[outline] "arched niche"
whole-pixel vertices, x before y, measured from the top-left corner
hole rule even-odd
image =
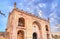
[[[25,25],[25,19],[22,17],[18,19],[18,26],[24,27]]]
[[[17,32],[17,39],[24,39],[24,31],[20,30]]]
[[[45,25],[46,32],[47,31],[49,31],[48,25]]]
[[[41,30],[41,26],[39,22],[35,21],[32,23],[35,28],[36,26],[40,29],[38,30]]]
[[[37,36],[37,39],[42,39],[42,29],[41,25],[38,21],[34,21],[32,24],[33,28],[33,32],[36,32]]]
[[[51,39],[49,38],[50,36],[48,35],[50,35],[49,33],[49,29],[48,25],[45,25],[45,30],[46,28],[47,34],[46,32],[47,39]]]

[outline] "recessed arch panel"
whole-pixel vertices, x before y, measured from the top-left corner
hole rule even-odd
[[[38,27],[40,31],[41,29],[41,24],[39,22],[35,21],[32,23],[34,25],[35,23]]]
[[[36,32],[37,36],[37,39],[41,39],[40,38],[42,39],[42,27],[40,23],[41,22],[35,21],[34,20],[32,24],[33,28],[33,32]]]
[[[20,26],[24,27],[25,25],[25,19],[22,17],[18,19],[18,26]]]
[[[45,25],[46,31],[49,31],[48,25]]]
[[[46,32],[47,39],[51,39],[49,37],[50,33],[49,35],[49,29],[48,25],[45,25],[45,30],[46,28],[47,34]]]

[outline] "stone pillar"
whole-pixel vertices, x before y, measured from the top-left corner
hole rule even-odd
[[[12,31],[12,38],[10,39],[17,39],[17,31],[15,26]]]

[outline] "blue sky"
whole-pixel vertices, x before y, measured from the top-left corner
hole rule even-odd
[[[0,31],[5,31],[7,24],[7,23],[9,12],[11,12],[14,6],[14,2],[18,3],[17,4],[17,8],[18,8],[22,10],[26,11],[37,16],[47,19],[49,16],[50,20],[50,25],[52,33],[53,32],[59,32],[60,30],[60,0],[0,0],[0,9],[2,12],[3,13],[7,16],[5,17],[0,14]]]

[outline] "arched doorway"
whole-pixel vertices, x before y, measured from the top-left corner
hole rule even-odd
[[[35,21],[32,23],[33,27],[33,32],[36,32],[37,34],[37,38],[32,38],[35,39],[42,39],[42,36],[41,25],[38,21]]]
[[[33,39],[37,39],[37,33],[34,32],[33,35]]]
[[[24,32],[25,31],[19,30],[17,34],[17,38],[20,39],[24,39]]]

